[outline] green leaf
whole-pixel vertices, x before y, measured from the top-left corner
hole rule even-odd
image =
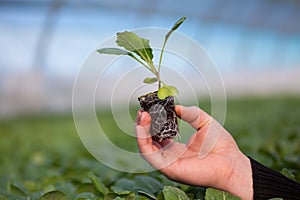
[[[206,190],[206,188],[202,187],[198,187],[190,186],[186,189],[182,189],[184,190],[186,194],[191,195],[195,196],[194,197],[194,199],[204,199],[205,194]]]
[[[174,96],[178,94],[178,90],[173,86],[169,86],[165,85],[159,89],[158,92],[158,98],[162,100],[169,96]]]
[[[105,54],[120,55],[129,55],[130,53],[130,52],[117,48],[102,48],[96,51],[101,54]]]
[[[122,195],[131,193],[133,191],[130,191],[118,186],[112,186],[111,189],[113,192],[119,195]]]
[[[223,191],[211,188],[206,189],[205,200],[221,200],[219,199],[224,200],[237,200],[241,199],[228,193]]]
[[[158,81],[157,78],[145,78],[143,82],[147,84],[152,84]]]
[[[152,198],[145,196],[141,195],[137,195],[135,198],[135,200],[151,200]]]
[[[96,188],[95,188],[94,184],[90,183],[84,183],[78,186],[76,191],[78,192],[76,193],[84,193],[89,192],[93,193],[97,192]]]
[[[140,175],[138,175],[134,177],[135,185],[134,190],[138,192],[140,194],[146,195],[148,197],[156,199],[155,198],[155,194],[159,192],[163,187],[163,186],[159,181],[152,177],[148,176]]]
[[[160,55],[158,67],[158,73],[160,73],[161,66],[163,54],[164,52],[165,46],[171,34],[185,21],[186,17],[185,16],[181,18],[173,25],[173,26],[170,30],[165,36],[165,38],[162,48]]]
[[[126,199],[119,197],[117,197],[112,200],[124,200]]]
[[[295,181],[296,181],[295,176],[292,172],[292,171],[286,168],[283,168],[280,172],[280,173],[289,178]]]
[[[98,192],[99,192],[103,195],[105,196],[108,192],[108,190],[101,181],[94,173],[90,172],[88,175],[88,176],[95,186]]]
[[[150,176],[140,175],[136,175],[134,179],[135,183],[138,187],[140,190],[147,191],[153,193],[155,193],[159,191],[163,188],[163,185],[156,179]]]
[[[107,200],[112,200],[116,199],[120,200],[118,199],[122,200],[120,199],[129,200],[133,200],[137,199],[135,198],[136,196],[134,192],[130,192],[132,193],[122,195],[118,195],[114,193],[108,193],[105,197],[104,199]]]
[[[142,38],[141,38],[134,33],[126,31],[124,32],[117,33],[117,39],[116,44],[117,42],[118,46],[124,47],[127,50],[136,54],[143,60],[148,63],[152,63],[153,55],[151,47],[150,48],[149,40]]]
[[[159,87],[158,94],[158,98],[162,100],[171,95],[171,91],[166,87],[164,86],[160,88]]]
[[[134,185],[135,187],[135,182],[133,180],[126,178],[122,178],[120,179],[115,183],[114,187],[118,187],[118,188],[123,190],[126,191],[133,191]]]
[[[165,40],[169,40],[168,39],[173,32],[177,29],[178,29],[179,26],[186,20],[186,16],[182,17],[173,25],[173,26],[170,30],[165,36]]]
[[[131,57],[143,65],[147,68],[148,68],[142,61],[135,56],[134,55],[134,54],[125,50],[117,48],[103,48],[96,51],[101,54],[119,55],[127,55]]]
[[[176,187],[170,186],[166,186],[164,187],[162,193],[163,191],[164,199],[167,200],[189,200],[189,197],[184,193],[185,192]]]
[[[174,86],[165,86],[171,91],[171,95],[169,96],[175,96],[179,93],[176,87]]]
[[[89,192],[83,192],[85,193],[81,193],[77,195],[76,195],[75,199],[78,200],[97,200],[100,198],[98,197],[93,193]]]
[[[25,191],[21,189],[22,188],[18,186],[13,184],[10,184],[9,187],[9,191],[13,194],[15,194],[19,196],[26,196],[26,195]]]
[[[56,190],[54,191],[53,191],[46,193],[45,194],[41,196],[40,200],[66,200],[66,196],[63,192]]]
[[[162,190],[157,196],[157,200],[165,200]]]
[[[139,192],[138,190],[138,194],[144,195],[145,196],[151,199],[156,199],[155,195],[151,193],[140,190]]]

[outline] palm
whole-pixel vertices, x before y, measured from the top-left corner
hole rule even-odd
[[[192,135],[188,143],[185,144],[169,140],[158,143],[152,140],[150,136],[143,140],[138,139],[138,143],[141,151],[145,159],[156,168],[160,170],[171,179],[178,181],[195,185],[213,185],[217,180],[212,179],[212,177],[217,177],[215,172],[230,173],[225,170],[230,168],[225,166],[231,165],[235,156],[235,152],[239,151],[235,142],[231,136],[220,124],[215,121],[207,114],[201,110],[195,107],[188,108],[189,110],[183,112],[181,106],[180,108],[176,107],[176,112],[181,118],[189,123],[198,131]],[[140,123],[149,124],[151,120],[150,116],[146,112],[145,115]],[[196,177],[195,172],[198,174],[202,174],[201,177]],[[213,134],[211,130],[212,130],[218,134]],[[187,170],[188,166],[191,170]],[[221,170],[218,168],[224,168]]]
[[[167,166],[159,169],[170,178],[174,180],[195,185],[213,185],[218,180],[214,180],[210,177],[218,177],[214,175],[218,172],[226,173],[230,173],[223,169],[229,169],[229,167],[225,167],[231,165],[233,161],[235,156],[235,152],[239,151],[236,144],[231,136],[224,130],[219,134],[221,134],[219,139],[209,153],[208,151],[205,157],[200,158],[199,153],[199,145],[201,149],[202,141],[194,141],[197,139],[197,135],[206,134],[201,131],[196,132],[192,137],[190,141],[186,144],[175,142],[169,142],[168,147],[162,143],[161,149],[164,153],[164,157],[168,157],[168,160],[174,161]],[[202,174],[202,177],[195,177],[195,171],[197,171],[197,174]],[[187,166],[196,169],[187,170]],[[155,145],[156,150],[160,150],[159,146]],[[198,143],[198,146],[193,144]],[[218,169],[222,167],[222,170]],[[182,176],[183,173],[186,176]]]

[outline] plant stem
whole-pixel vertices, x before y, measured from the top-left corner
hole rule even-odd
[[[162,80],[161,80],[159,72],[158,74],[157,72],[156,77],[158,81],[158,89],[162,88],[161,87]]]
[[[152,72],[156,77],[158,81],[158,89],[160,89],[162,81],[160,77],[160,75],[159,70],[158,72],[152,62],[150,63],[148,63],[150,67]]]
[[[147,64],[146,64],[143,62],[138,58],[132,54],[129,55],[141,64],[147,69],[153,73],[157,79],[159,84],[158,85],[158,89],[160,89],[162,81],[160,77],[160,75],[158,71],[156,69],[153,63],[151,62],[147,62]]]
[[[133,58],[145,67],[152,72],[152,68],[151,68],[148,66],[143,62],[135,56],[133,54],[129,55]]]
[[[164,53],[164,50],[167,40],[164,40],[164,41],[160,55],[160,57],[158,67],[158,73],[160,73],[161,66],[163,53]]]

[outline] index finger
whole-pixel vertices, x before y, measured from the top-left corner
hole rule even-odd
[[[212,122],[212,117],[204,111],[200,109],[201,108],[195,106],[187,107],[179,105],[176,105],[175,107],[175,111],[178,117],[187,122],[194,128],[197,130],[200,130],[203,126],[208,125]]]

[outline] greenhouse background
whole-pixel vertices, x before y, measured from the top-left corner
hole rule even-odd
[[[71,109],[71,99],[73,83],[82,63],[96,46],[120,31],[144,27],[154,27],[169,28],[171,24],[182,16],[187,16],[187,20],[179,31],[192,38],[204,47],[216,65],[224,81],[227,95],[248,95],[257,94],[261,95],[283,93],[299,94],[300,56],[300,2],[295,0],[262,0],[245,1],[231,0],[223,1],[219,0],[183,1],[177,0],[149,1],[145,0],[130,2],[118,0],[90,0],[86,1],[72,0],[67,1],[33,0],[24,1],[16,0],[0,1],[0,112],[2,117],[23,113],[47,110],[52,111],[63,111]]]
[[[163,80],[179,88],[179,93],[175,98],[177,104],[200,107],[220,123],[233,137],[242,153],[300,183],[300,16],[300,0],[292,0],[120,0],[0,0],[0,153],[0,199],[174,199],[177,193],[181,199],[232,199],[229,193],[211,188],[187,185],[170,180],[160,172],[151,167],[141,156],[136,140],[135,129],[137,112],[140,108],[137,99],[144,89],[157,88],[157,84],[145,85],[143,79],[151,74],[129,57],[98,54],[95,50],[108,44],[115,44],[115,33],[127,30],[133,30],[140,33],[158,33],[160,40],[150,40],[150,45],[157,45],[153,49],[155,65],[158,59],[158,52],[166,31],[182,16],[188,17],[183,24],[172,34],[166,46],[161,73]],[[224,150],[216,151],[215,145],[230,137],[220,137],[214,134],[215,126],[198,130],[199,135],[208,130],[206,137],[192,137],[196,130],[178,117],[180,136],[174,138],[175,142],[186,144],[192,138],[205,138],[204,143],[199,142],[199,159],[205,160],[206,156],[220,152],[223,159]],[[201,168],[214,169],[213,165],[220,162],[209,162],[208,167],[201,164]],[[180,156],[185,155],[175,151],[171,153]],[[202,149],[208,153],[201,157]],[[165,146],[173,150],[174,145]],[[195,57],[199,63],[193,61]]]

